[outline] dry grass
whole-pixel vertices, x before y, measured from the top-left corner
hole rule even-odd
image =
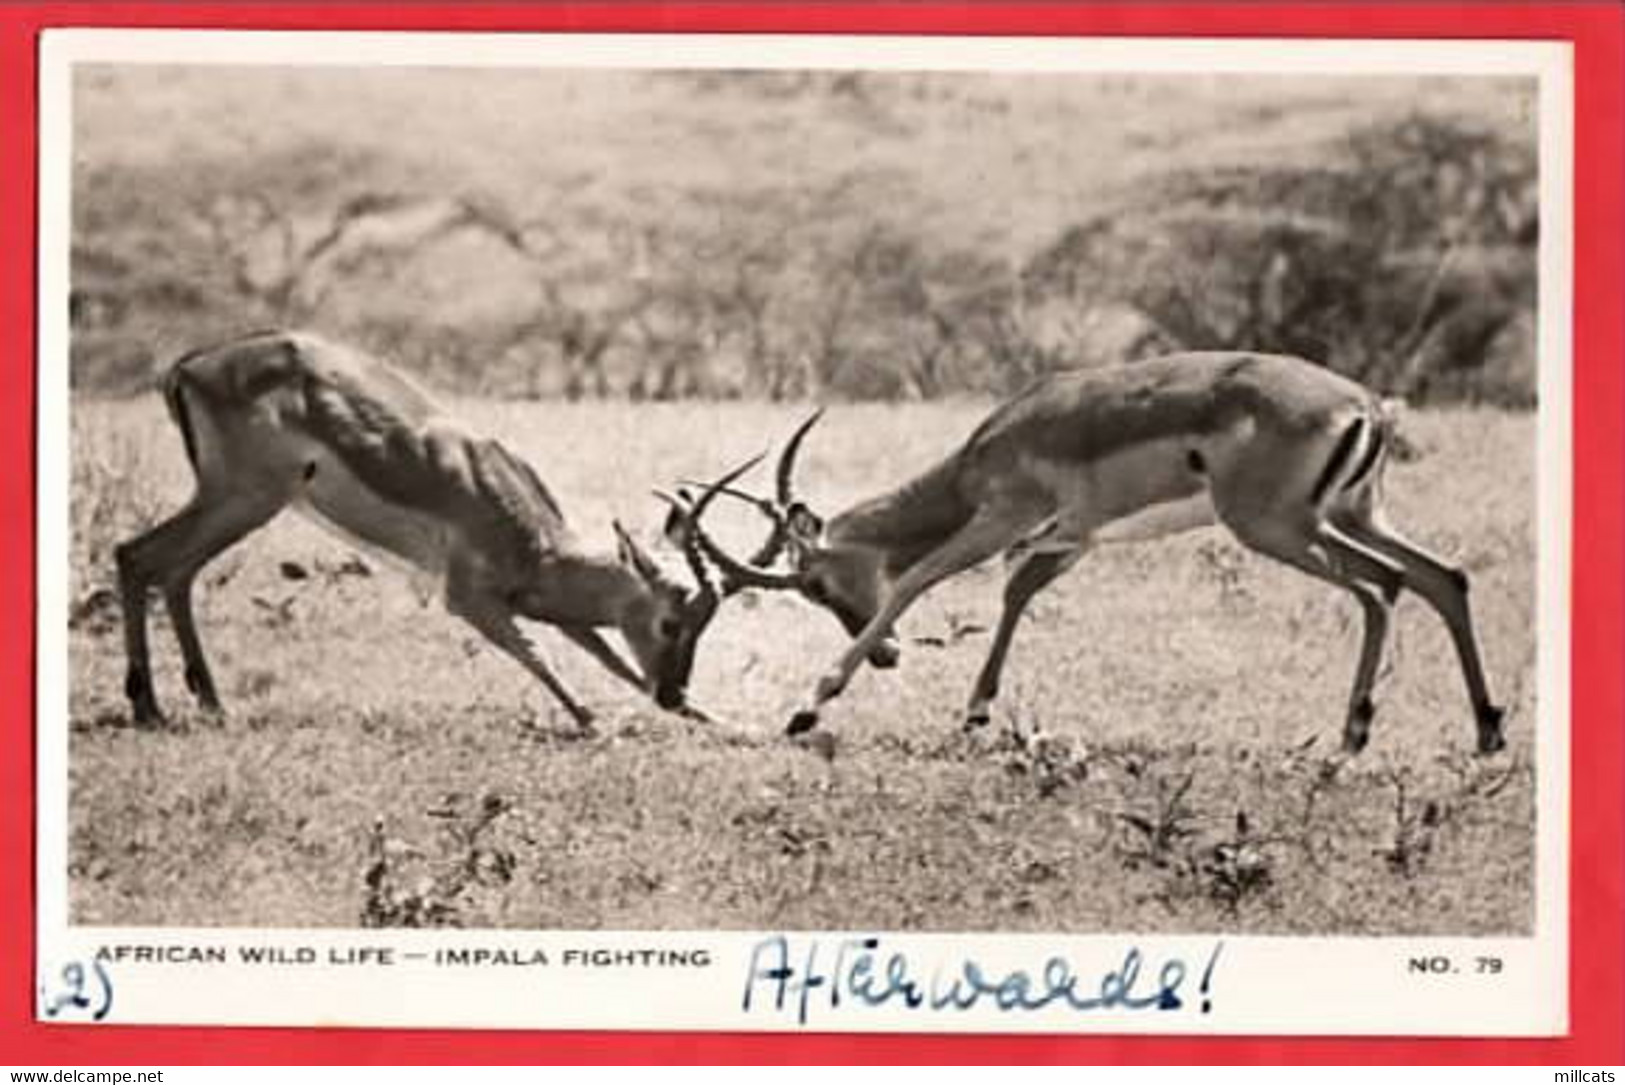
[[[181,501],[189,486],[177,439],[155,404],[85,404],[75,411],[70,852],[73,920],[93,924],[356,926],[364,923],[583,928],[714,927],[1429,933],[1525,932],[1531,928],[1534,848],[1533,419],[1492,413],[1418,414],[1413,432],[1425,455],[1390,474],[1396,521],[1470,568],[1491,675],[1511,710],[1508,753],[1488,762],[1471,757],[1472,725],[1447,637],[1418,601],[1402,604],[1372,747],[1351,762],[1334,756],[1358,629],[1351,603],[1210,533],[1096,553],[1033,605],[1008,674],[999,727],[972,742],[956,726],[998,602],[996,568],[942,586],[905,620],[902,669],[861,675],[827,719],[841,745],[828,763],[781,739],[787,712],[842,643],[834,622],[788,598],[746,598],[729,604],[705,642],[692,694],[721,724],[693,726],[639,702],[545,632],[561,673],[602,715],[601,737],[583,741],[526,677],[385,569],[362,576],[345,548],[294,518],[281,519],[204,574],[199,613],[230,716],[220,724],[191,712],[162,617],[153,637],[169,729],[138,732],[127,723],[110,545]],[[467,404],[463,410],[533,460],[587,536],[607,540],[610,515],[652,531],[659,519],[648,485],[712,471],[783,436],[794,412],[744,404],[659,407]],[[841,407],[809,448],[804,472],[819,503],[831,506],[901,476],[951,445],[986,406]],[[1020,745],[998,734],[1010,722],[1046,737]],[[314,574],[296,582],[278,572],[290,560]]]

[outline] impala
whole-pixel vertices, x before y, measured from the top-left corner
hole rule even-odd
[[[1343,748],[1354,753],[1366,746],[1375,709],[1371,696],[1385,644],[1391,607],[1402,587],[1415,591],[1439,614],[1452,636],[1476,720],[1477,749],[1486,755],[1504,748],[1503,710],[1492,701],[1479,655],[1463,572],[1393,532],[1381,509],[1381,485],[1393,428],[1381,402],[1365,387],[1297,358],[1249,353],[1180,353],[1120,367],[1052,375],[1000,406],[947,458],[906,483],[824,521],[794,495],[796,452],[819,414],[802,423],[780,454],[773,500],[731,490],[768,514],[775,527],[763,549],[746,562],[727,553],[696,524],[695,534],[732,591],[744,586],[791,590],[833,613],[854,639],[788,724],[792,735],[810,730],[865,659],[882,668],[898,661],[892,625],[933,584],[1006,551],[1008,572],[1001,616],[966,710],[967,726],[986,723],[1018,621],[1032,596],[1071,567],[1093,543],[1136,541],[1220,522],[1245,545],[1351,594],[1364,614],[1363,637],[1343,730]],[[768,568],[785,554],[789,572]]]
[[[693,591],[669,578],[617,521],[618,554],[597,554],[582,548],[551,493],[531,468],[499,443],[466,430],[404,376],[371,357],[306,334],[263,332],[181,358],[168,373],[162,391],[196,477],[195,495],[179,513],[116,549],[128,666],[125,689],[138,723],[160,718],[150,672],[146,614],[150,586],[161,588],[182,654],[187,685],[205,710],[221,708],[193,617],[192,585],[206,563],[292,505],[352,540],[429,575],[442,586],[445,606],[538,678],[583,730],[593,718],[557,678],[515,619],[551,624],[619,678],[647,693],[663,708],[701,717],[684,699],[697,641],[717,608],[718,595],[692,542],[683,549],[697,584]],[[602,627],[618,629],[636,661],[634,670],[597,631]],[[690,508],[698,516],[714,490]]]

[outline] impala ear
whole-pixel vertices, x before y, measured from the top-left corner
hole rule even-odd
[[[676,501],[667,498],[668,512],[662,528],[662,535],[672,546],[682,549],[688,545],[689,529],[690,525],[686,509],[692,505],[692,497],[686,488],[680,487],[675,491]]]
[[[612,524],[617,537],[619,559],[621,563],[633,569],[641,578],[652,583],[657,583],[663,580],[660,568],[631,536],[617,519]]]

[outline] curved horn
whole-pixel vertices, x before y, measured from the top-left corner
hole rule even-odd
[[[768,573],[738,560],[729,554],[706,533],[700,521],[710,502],[732,482],[760,460],[758,455],[708,486],[704,493],[690,506],[685,507],[677,498],[657,490],[656,495],[682,511],[689,529],[689,538],[722,573],[728,582],[725,592],[747,586],[773,590],[792,590],[798,587],[798,577]]]
[[[751,506],[771,521],[772,529],[766,539],[748,559],[749,564],[762,569],[769,568],[784,549],[791,530],[789,517],[778,505],[768,499],[731,486],[724,486],[719,489],[720,494]],[[705,487],[706,483],[683,479],[683,485]],[[687,496],[680,489],[679,496]]]
[[[787,509],[795,500],[793,489],[793,475],[795,463],[802,441],[811,428],[817,423],[824,413],[824,408],[820,407],[804,421],[792,435],[781,454],[776,470],[776,496],[781,509]]]

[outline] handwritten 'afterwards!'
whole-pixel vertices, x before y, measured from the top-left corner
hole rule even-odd
[[[1077,1012],[1113,1010],[1169,1012],[1186,1007],[1181,991],[1191,970],[1183,958],[1168,956],[1155,971],[1154,981],[1139,947],[1128,947],[1120,963],[1093,978],[1064,956],[1050,955],[1036,972],[1023,969],[991,970],[970,957],[934,964],[928,976],[901,950],[882,951],[880,937],[842,939],[831,946],[815,937],[795,945],[782,933],[760,940],[751,951],[741,1005],[745,1012],[794,1013],[797,1025],[808,1025],[815,1011],[891,1006],[912,1011],[963,1012],[983,1004],[1004,1012],[1035,1012],[1052,1006]],[[1209,954],[1199,987],[1201,1013],[1210,1013],[1213,976],[1224,943],[1218,941]]]

